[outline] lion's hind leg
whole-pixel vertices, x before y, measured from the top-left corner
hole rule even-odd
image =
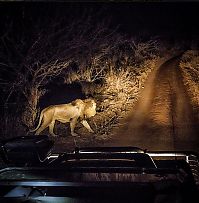
[[[36,131],[35,135],[38,135],[51,124],[51,119],[47,118],[44,116],[43,119],[42,123],[38,130]]]
[[[55,136],[59,136],[57,135],[53,132],[55,123],[55,120],[53,120],[49,125],[49,132],[51,135],[57,137]]]
[[[43,126],[43,125],[36,131],[35,135],[38,135],[47,127],[49,126]]]

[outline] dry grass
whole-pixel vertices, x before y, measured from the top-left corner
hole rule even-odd
[[[109,71],[106,76],[104,84],[102,86],[100,94],[95,95],[98,100],[98,107],[100,111],[97,115],[93,118],[92,125],[95,131],[97,141],[98,140],[105,140],[110,138],[113,128],[120,127],[121,120],[124,119],[133,108],[139,96],[141,91],[144,87],[145,82],[148,77],[149,73],[155,68],[158,60],[158,58],[151,60],[147,60],[142,64],[138,67],[129,66],[119,71],[113,70]]]
[[[197,50],[190,50],[186,52],[185,52],[181,59],[180,66],[181,69],[183,74],[184,84],[186,85],[188,92],[189,95],[191,99],[192,105],[193,106],[197,116],[199,112],[199,72],[199,51]],[[199,120],[199,115],[198,118]]]

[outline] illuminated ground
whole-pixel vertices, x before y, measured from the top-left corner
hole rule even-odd
[[[189,98],[182,80],[182,76],[178,64],[180,56],[170,59],[160,66],[158,70],[153,73],[149,79],[137,105],[134,111],[124,123],[124,127],[117,131],[111,141],[105,144],[109,146],[125,145],[132,145],[151,150],[192,150],[199,151],[198,122],[195,118]]]
[[[180,57],[179,55],[168,60],[159,67],[152,73],[147,82],[134,111],[130,115],[122,124],[122,126],[119,130],[115,130],[111,139],[103,142],[98,142],[92,135],[82,136],[76,139],[78,147],[79,146],[135,146],[150,150],[190,150],[199,151],[198,122],[195,118],[189,98],[182,80],[182,76],[178,64]],[[55,151],[61,151],[75,148],[75,142],[72,136],[65,136],[56,139]]]

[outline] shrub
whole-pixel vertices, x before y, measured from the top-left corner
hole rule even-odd
[[[132,110],[138,98],[147,78],[148,78],[150,72],[155,68],[158,58],[154,58],[156,59],[147,60],[142,63],[139,67],[135,67],[131,66],[121,68],[119,72],[117,69],[112,69],[107,72],[104,78],[104,82],[101,87],[101,92],[97,94],[94,94],[94,96],[97,100],[98,111],[97,115],[93,119],[93,125],[95,129],[96,139],[102,140],[107,139],[111,136],[113,129],[119,127],[121,122],[127,115],[130,110]]]
[[[197,50],[190,50],[186,52],[185,52],[181,60],[180,65],[181,71],[182,69],[184,84],[186,85],[188,92],[188,93],[191,99],[191,102],[197,115],[198,115],[199,109],[199,96],[198,98],[199,92],[199,51]],[[199,117],[198,118],[199,120]]]

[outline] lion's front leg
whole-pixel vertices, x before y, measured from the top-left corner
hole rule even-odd
[[[87,121],[86,120],[82,120],[81,122],[82,124],[89,132],[94,133],[94,132],[91,128]]]
[[[78,136],[78,134],[74,132],[74,131],[77,121],[78,118],[73,118],[70,122],[71,135],[74,136]]]

